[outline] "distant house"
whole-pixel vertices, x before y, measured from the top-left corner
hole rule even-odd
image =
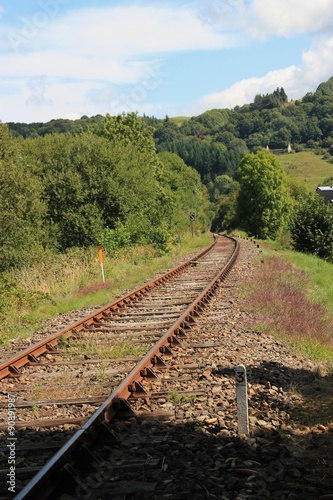
[[[326,203],[331,203],[333,206],[333,186],[318,186],[316,190],[316,193],[324,198]]]
[[[290,143],[289,143],[287,148],[274,149],[270,149],[268,145],[266,146],[266,150],[267,150],[273,153],[274,154],[281,154],[288,153],[292,152],[292,149]]]

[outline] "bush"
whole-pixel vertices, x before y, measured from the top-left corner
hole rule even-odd
[[[299,252],[314,254],[326,260],[333,261],[333,215],[332,206],[325,204],[324,200],[319,196],[311,193],[302,200],[296,208],[293,216],[290,222],[290,230],[293,248]]]
[[[103,234],[101,242],[106,251],[110,252],[114,252],[120,248],[126,247],[131,245],[132,242],[130,230],[121,222],[117,221],[115,229],[106,229]]]
[[[158,228],[152,228],[150,236],[150,241],[155,247],[158,250],[162,253],[167,253],[169,250],[170,236],[167,231],[161,228],[157,227]]]

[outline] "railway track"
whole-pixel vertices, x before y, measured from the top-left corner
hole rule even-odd
[[[330,472],[333,465],[331,439],[333,427],[309,414],[314,423],[305,425],[303,408],[313,404],[313,391],[317,391],[316,364],[294,353],[270,336],[252,329],[252,314],[244,309],[238,287],[253,279],[253,260],[259,251],[252,241],[241,240],[239,255],[235,265],[210,296],[190,318],[184,292],[176,299],[174,294],[182,282],[198,285],[191,272],[213,267],[212,258],[207,254],[204,267],[195,259],[189,267],[191,279],[182,274],[168,282],[165,303],[158,288],[118,311],[119,322],[112,316],[114,331],[82,328],[67,340],[61,340],[52,352],[42,356],[40,366],[33,363],[20,369],[21,376],[2,379],[3,410],[15,401],[15,493],[7,490],[10,483],[5,483],[12,451],[8,446],[9,428],[1,429],[0,460],[1,477],[0,498],[14,498],[99,499],[260,500],[330,500],[333,496],[333,480]],[[248,379],[250,435],[239,435],[235,391],[235,368],[240,362],[247,367]],[[166,316],[176,314],[175,307],[178,313],[186,315],[185,323],[173,334],[169,331],[164,352],[148,356],[150,365],[146,372],[140,364],[157,342],[152,325],[143,330],[139,329],[138,316],[142,316],[143,324],[154,315],[159,341],[170,328],[161,325]],[[110,358],[107,346],[115,336],[119,342],[131,322],[131,345],[139,346],[142,352]],[[100,342],[107,356],[101,360],[101,350],[88,351],[86,341],[92,337],[94,347]],[[224,248],[217,260],[226,260],[228,252]],[[38,390],[32,399],[29,392],[33,384]],[[147,315],[147,302],[153,302],[153,311]],[[139,379],[130,379],[139,366]]]
[[[1,407],[4,412],[11,397],[15,400],[15,438],[21,443],[16,447],[16,441],[8,441],[8,425],[4,418],[0,428],[3,443],[0,452],[5,463],[9,444],[15,445],[15,492],[18,498],[58,498],[59,473],[71,483],[69,489],[77,499],[77,488],[86,487],[72,467],[80,462],[77,455],[86,454],[85,463],[96,461],[93,448],[101,439],[109,444],[118,442],[110,423],[127,419],[140,421],[169,419],[175,417],[169,403],[176,398],[191,401],[204,394],[204,390],[188,387],[189,377],[172,376],[175,351],[183,350],[193,326],[213,297],[221,282],[228,274],[237,257],[239,246],[235,239],[219,238],[210,248],[190,261],[82,319],[15,355],[1,365],[2,395]],[[129,345],[136,355],[112,356],[119,345]],[[188,369],[196,370],[198,363],[189,363],[185,349],[178,361]],[[130,488],[139,489],[144,498],[148,497],[150,486],[142,483],[143,492],[135,481]],[[4,498],[11,497],[7,481],[0,491]],[[172,382],[176,378],[182,389],[173,393]],[[159,467],[161,460],[153,461],[149,465]],[[129,495],[124,485],[118,484],[117,488],[125,488],[122,494]],[[87,347],[94,346],[93,355],[87,353]],[[136,464],[128,467],[141,469],[142,463]],[[162,391],[160,386],[162,378],[166,387]],[[192,338],[188,346],[194,346]]]

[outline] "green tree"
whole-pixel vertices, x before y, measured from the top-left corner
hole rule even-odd
[[[6,125],[0,125],[0,271],[5,271],[13,267],[20,267],[37,260],[42,248],[44,240],[43,229],[43,223],[46,213],[46,205],[41,201],[43,189],[39,179],[33,176],[21,155],[20,143],[12,138]]]
[[[307,196],[302,198],[294,212],[290,222],[290,231],[292,243],[294,249],[301,252],[314,254],[324,259],[332,261],[333,255],[333,213],[332,206],[325,203],[322,197],[310,192]]]
[[[222,196],[230,194],[238,189],[238,183],[229,176],[225,174],[213,178],[215,179],[209,183],[207,187],[209,192],[210,198],[213,202],[217,202],[217,201],[221,200]]]
[[[251,153],[246,155],[240,163],[237,171],[240,187],[238,198],[238,213],[240,224],[246,231],[255,236],[261,238],[275,238],[286,221],[288,217],[290,206],[290,200],[286,175],[283,168],[275,156],[264,149],[255,154]]]
[[[107,114],[104,123],[103,136],[110,140],[111,142],[124,145],[135,144],[138,150],[145,153],[147,157],[147,161],[152,158],[156,160],[156,150],[153,135],[154,129],[146,124],[146,122],[135,113],[130,113],[114,116]]]
[[[174,231],[178,230],[185,231],[189,228],[189,212],[194,211],[196,215],[196,226],[205,231],[209,227],[210,221],[207,220],[206,213],[209,203],[205,196],[206,192],[200,180],[200,176],[196,170],[186,165],[184,161],[174,153],[166,152],[161,152],[159,156],[163,164],[163,166],[159,174],[160,185],[165,197],[165,202],[161,205],[164,206],[166,202],[169,209],[165,215],[170,229]]]
[[[221,199],[216,216],[213,220],[211,228],[214,232],[227,230],[227,231],[236,227],[238,223],[237,218],[238,189],[226,195],[224,195]]]
[[[291,134],[289,130],[285,127],[282,127],[277,131],[272,134],[269,141],[269,145],[271,149],[287,148],[291,140]]]

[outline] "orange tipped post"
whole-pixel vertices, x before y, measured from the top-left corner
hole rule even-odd
[[[103,282],[105,282],[104,265],[104,259],[102,245],[98,245],[98,256],[101,267],[102,273],[102,278]]]

